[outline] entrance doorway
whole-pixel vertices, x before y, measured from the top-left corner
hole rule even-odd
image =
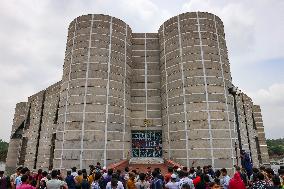
[[[132,133],[132,157],[155,157],[159,158],[162,157],[162,131],[160,130],[133,130]]]

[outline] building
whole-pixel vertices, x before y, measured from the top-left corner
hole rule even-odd
[[[16,106],[7,160],[7,169],[12,170],[18,165],[24,165],[36,169],[41,168],[46,169],[56,168],[64,170],[74,166],[84,168],[99,161],[106,165],[126,159],[135,163],[135,159],[170,159],[184,166],[199,165],[211,165],[215,168],[223,168],[232,169],[233,165],[240,164],[239,156],[241,148],[251,155],[252,160],[255,165],[268,163],[268,156],[260,107],[253,104],[252,99],[242,92],[235,91],[232,82],[225,38],[224,27],[220,18],[212,14],[203,12],[190,12],[173,17],[163,23],[157,33],[133,33],[129,25],[115,17],[97,14],[80,16],[73,20],[69,26],[63,71],[62,80],[47,88],[29,97],[27,102],[20,102]]]

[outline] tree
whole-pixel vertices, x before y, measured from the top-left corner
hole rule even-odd
[[[267,139],[268,151],[269,155],[272,157],[276,157],[276,156],[280,157],[280,158],[284,156],[284,139]]]
[[[0,161],[5,161],[7,156],[9,143],[6,142],[1,139],[0,140]]]

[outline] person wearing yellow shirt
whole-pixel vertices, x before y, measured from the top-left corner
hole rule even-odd
[[[135,182],[135,174],[131,172],[130,174],[129,172],[129,179],[127,181],[127,185],[126,183],[127,189],[136,189]]]

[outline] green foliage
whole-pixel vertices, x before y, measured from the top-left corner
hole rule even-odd
[[[9,143],[6,142],[1,139],[0,140],[0,161],[5,161],[7,156]]]
[[[282,139],[267,139],[268,152],[270,156],[282,156],[280,157],[284,156],[284,138]]]

